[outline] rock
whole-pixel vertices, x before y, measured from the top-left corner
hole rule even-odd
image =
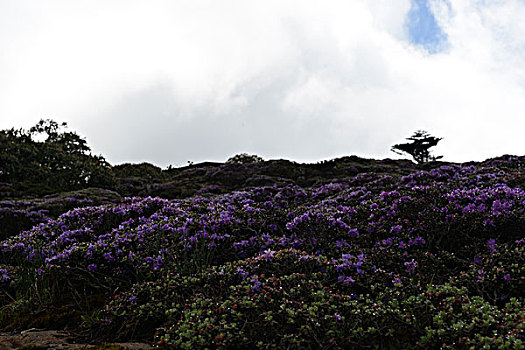
[[[141,343],[115,343],[100,345],[81,343],[76,343],[73,335],[65,331],[29,329],[18,333],[0,334],[0,350],[7,350],[24,348],[29,349],[107,349],[118,350],[116,349],[129,350],[139,350],[154,349],[149,344]]]

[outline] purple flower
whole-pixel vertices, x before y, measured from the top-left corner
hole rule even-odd
[[[237,268],[237,273],[244,279],[246,279],[248,276],[248,272],[244,271],[241,267]]]
[[[87,269],[91,272],[95,272],[97,269],[97,265],[95,264],[92,264],[88,265]]]
[[[492,215],[497,216],[501,214],[504,208],[499,200],[495,200],[493,203],[492,211]]]
[[[484,279],[487,273],[487,272],[482,269],[477,270],[478,274],[476,278],[477,278],[478,282],[482,282]]]
[[[131,303],[136,303],[136,299],[137,299],[135,295],[133,295],[127,300]]]
[[[489,218],[488,218],[484,221],[484,225],[487,226],[495,226],[493,220]]]
[[[251,277],[251,281],[253,284],[252,288],[251,286],[251,291],[254,292],[259,292],[262,284],[258,279],[258,277],[259,276],[255,275]]]
[[[336,241],[336,249],[340,250],[344,248],[344,247],[348,247],[350,245],[346,242],[347,241],[343,239],[341,240]]]
[[[311,256],[307,254],[305,255],[301,255],[299,258],[299,260],[308,260],[310,257]]]
[[[495,239],[489,239],[487,242],[487,246],[491,252],[495,253],[496,252],[498,251],[495,248],[495,243],[496,243]]]
[[[393,233],[399,233],[401,231],[402,227],[401,225],[394,225],[396,226],[392,226],[390,232]]]
[[[393,241],[391,237],[390,237],[386,239],[382,241],[381,240],[381,244],[384,246],[389,246],[393,244]]]
[[[340,321],[342,317],[338,313],[334,313],[334,317],[336,321]]]
[[[353,228],[348,231],[348,235],[351,237],[358,237],[359,235],[359,233],[357,229]]]
[[[233,243],[233,247],[236,249],[241,249],[242,247],[246,247],[250,245],[250,242],[247,240],[241,240],[243,241]]]
[[[508,283],[510,282],[510,278],[511,278],[510,274],[507,274],[503,276],[503,279]]]
[[[469,213],[477,211],[476,210],[476,205],[474,203],[470,203],[462,209],[462,213],[465,214]]]
[[[267,261],[271,261],[274,257],[275,251],[273,251],[269,249],[265,250],[263,255],[261,256]]]
[[[407,268],[407,272],[410,274],[414,273],[417,266],[417,262],[413,261],[415,260],[413,259],[409,262],[405,262],[404,264]]]
[[[10,281],[9,275],[6,269],[0,269],[0,283],[5,283],[9,281]]]
[[[355,282],[355,281],[352,277],[343,275],[340,275],[338,278],[338,282],[343,283],[347,285],[348,285]]]
[[[113,257],[111,252],[106,252],[108,253],[104,253],[103,256],[104,257],[106,261],[111,262],[115,261],[114,257]]]
[[[349,262],[347,261],[354,258],[354,255],[350,254],[342,254],[342,260],[346,262]]]
[[[12,248],[17,249],[24,249],[25,247],[26,246],[22,243],[17,243],[13,245]]]
[[[410,246],[414,246],[421,245],[425,244],[425,240],[420,236],[417,236],[416,238],[412,240],[411,238],[408,242],[409,247]]]
[[[161,257],[160,255],[156,257],[153,262],[153,269],[156,271],[160,269],[163,265],[163,261],[162,256]]]

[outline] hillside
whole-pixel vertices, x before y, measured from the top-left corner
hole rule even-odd
[[[0,276],[0,330],[15,331],[31,328],[75,331],[79,340],[94,342],[141,341],[170,348],[418,348],[519,348],[523,347],[525,271],[525,194],[523,190],[525,157],[507,156],[463,164],[429,163],[419,166],[407,161],[375,160],[347,157],[316,164],[297,164],[283,159],[249,164],[200,164],[165,171],[148,164],[114,167],[115,186],[108,189],[91,188],[37,198],[11,199],[0,202]]]

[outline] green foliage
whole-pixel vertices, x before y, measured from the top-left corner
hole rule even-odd
[[[241,153],[243,154],[238,154],[234,156],[229,158],[226,162],[228,164],[245,164],[263,162],[263,158],[260,157],[256,155],[250,155],[246,153]]]
[[[159,167],[149,163],[145,162],[138,164],[132,164],[128,163],[117,165],[112,168],[114,175],[120,177],[124,178],[133,177],[139,177],[149,179],[158,179],[162,178],[162,169]]]
[[[0,182],[13,183],[13,187],[20,192],[35,194],[43,194],[60,191],[73,190],[88,187],[110,187],[113,182],[110,166],[102,156],[96,156],[92,155],[86,141],[74,132],[62,131],[66,127],[66,123],[59,124],[52,120],[41,120],[27,131],[22,129],[15,130],[14,128],[0,131]]]

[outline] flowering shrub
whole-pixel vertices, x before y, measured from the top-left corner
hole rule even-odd
[[[292,184],[259,187],[216,195],[217,187],[211,187],[190,198],[174,200],[133,197],[114,203],[76,208],[54,217],[47,217],[29,230],[26,226],[0,243],[0,325],[27,326],[23,315],[67,299],[83,317],[75,326],[101,339],[143,339],[168,348],[413,348],[519,348],[523,347],[525,271],[525,190],[510,185],[523,165],[524,158],[504,158],[478,164],[440,166],[407,174],[362,173],[305,188]],[[20,321],[13,325],[15,315]]]
[[[225,162],[228,163],[237,163],[241,164],[252,163],[262,162],[263,160],[262,158],[256,155],[250,155],[246,153],[242,153],[231,157]]]
[[[4,239],[8,237],[29,229],[36,225],[46,222],[52,218],[56,218],[60,215],[72,209],[82,207],[97,205],[104,203],[116,202],[120,200],[120,195],[112,191],[92,188],[71,192],[66,192],[58,195],[35,199],[0,201],[0,239]]]

